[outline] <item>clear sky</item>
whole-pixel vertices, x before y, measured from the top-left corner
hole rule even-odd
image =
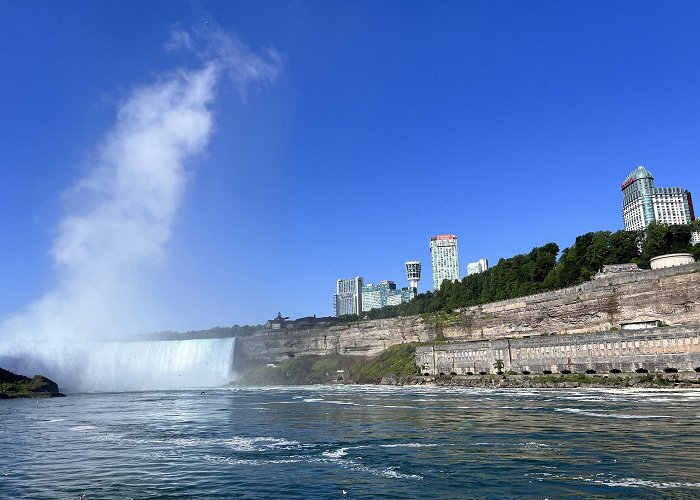
[[[24,317],[28,329],[40,308],[44,323],[81,301],[64,328],[93,311],[92,329],[129,315],[121,329],[183,330],[263,322],[280,312],[290,317],[331,314],[335,279],[362,275],[367,283],[390,279],[406,287],[404,261],[416,258],[424,263],[420,291],[431,289],[429,237],[446,232],[458,235],[462,275],[468,262],[486,257],[492,263],[552,241],[565,248],[582,232],[622,229],[620,183],[640,163],[653,172],[657,186],[689,188],[700,201],[700,2],[694,1],[309,1],[128,1],[18,2],[0,0],[0,168],[0,318]],[[150,172],[158,182],[151,184],[116,147],[123,141],[142,143],[151,170],[164,162],[173,168]],[[198,77],[203,90],[187,103],[154,105],[170,85],[192,93]],[[139,120],[147,113],[168,112],[172,120],[141,127]],[[204,73],[212,63],[220,73]]]

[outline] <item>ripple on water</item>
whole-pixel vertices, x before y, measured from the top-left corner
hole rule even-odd
[[[662,415],[645,415],[641,414],[637,415],[629,414],[597,412],[578,408],[555,408],[554,411],[594,417],[604,418],[625,419],[668,419],[673,418],[672,416]]]

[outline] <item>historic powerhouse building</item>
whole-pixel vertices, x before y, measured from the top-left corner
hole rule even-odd
[[[621,186],[623,198],[622,209],[625,230],[643,230],[652,222],[669,225],[688,224],[695,219],[691,195],[688,190],[676,187],[672,188],[655,188],[653,175],[644,166],[639,166],[630,173]]]
[[[459,280],[460,276],[458,254],[457,237],[450,234],[448,235],[440,235],[431,237],[430,242],[430,248],[432,265],[433,283],[433,289],[437,292],[445,278],[452,281]]]
[[[360,314],[362,310],[362,297],[363,277],[359,277],[344,279],[338,279],[336,283],[336,293],[333,297],[333,314],[337,317],[350,314]]]

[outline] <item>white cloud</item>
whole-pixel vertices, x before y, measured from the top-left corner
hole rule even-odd
[[[0,325],[0,334],[5,340],[15,338],[43,340],[113,338],[142,332],[142,317],[149,312],[142,299],[158,291],[150,290],[145,275],[162,261],[174,218],[183,195],[188,175],[188,166],[208,145],[214,126],[216,87],[220,80],[227,77],[243,92],[250,85],[274,80],[279,72],[280,58],[274,51],[267,51],[265,56],[256,55],[233,35],[212,29],[207,32],[174,30],[168,47],[194,50],[200,58],[200,68],[187,70],[180,69],[160,76],[155,83],[138,87],[119,105],[115,124],[97,147],[88,173],[65,195],[73,208],[62,217],[51,252],[57,275],[57,282],[54,288]]]

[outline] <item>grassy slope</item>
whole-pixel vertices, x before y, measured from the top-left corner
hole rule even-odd
[[[327,383],[336,381],[340,376],[344,382],[365,383],[379,383],[383,376],[393,373],[399,378],[407,377],[416,373],[415,356],[416,343],[394,345],[373,358],[334,355],[322,356],[301,356],[284,361],[276,367],[258,367],[246,373],[240,383],[252,385],[286,385]],[[337,372],[342,369],[342,373]]]

